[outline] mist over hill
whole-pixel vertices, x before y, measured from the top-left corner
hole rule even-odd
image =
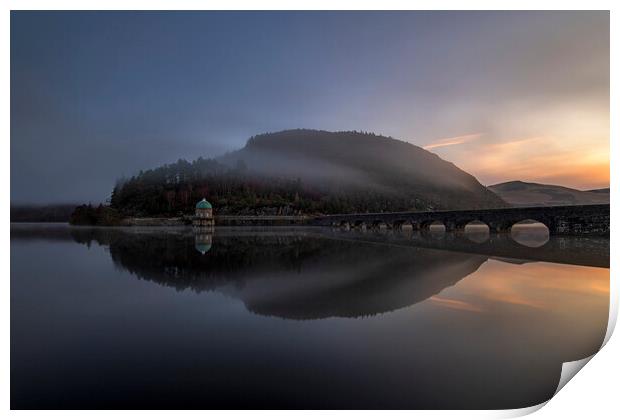
[[[518,181],[512,181],[493,185],[488,187],[505,201],[514,206],[549,206],[572,205],[603,204],[610,203],[609,188],[586,191],[582,191],[557,185],[552,185],[533,183]]]
[[[443,209],[466,209],[504,207],[506,203],[495,194],[483,186],[472,176],[434,154],[409,143],[370,133],[350,132],[334,132],[298,129],[259,135],[250,138],[244,148],[215,159],[198,159],[192,162],[182,161],[143,172],[130,179],[121,181],[114,189],[111,199],[111,205],[125,214],[138,215],[169,215],[192,211],[195,202],[206,196],[219,214],[300,214],[368,212]]]

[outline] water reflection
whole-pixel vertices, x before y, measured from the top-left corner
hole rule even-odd
[[[609,268],[609,238],[602,237],[554,236],[549,236],[546,230],[539,230],[534,226],[530,227],[526,226],[517,229],[512,235],[508,233],[487,235],[484,230],[474,229],[463,232],[423,231],[400,230],[381,232],[374,230],[353,230],[345,231],[338,229],[333,229],[325,232],[326,235],[331,235],[335,238],[345,238],[362,241],[366,241],[403,246],[429,248],[484,255],[506,259],[553,262],[555,263],[603,267]]]
[[[195,248],[199,253],[203,255],[207,253],[211,249],[214,230],[213,228],[208,228],[198,227],[194,229],[194,233],[195,237],[194,240]]]
[[[427,234],[410,231],[336,231],[321,229],[218,229],[214,231],[144,228],[127,229],[73,228],[58,226],[11,226],[11,375],[13,408],[516,408],[539,403],[553,396],[563,362],[584,358],[598,350],[605,335],[609,301],[609,269],[609,242],[603,239],[554,237],[536,249],[521,245],[508,235],[492,235],[482,242],[473,241],[470,234]]]
[[[430,249],[395,248],[372,244],[338,241],[309,232],[251,233],[223,232],[213,237],[212,232],[177,230],[132,230],[76,229],[70,232],[72,239],[80,243],[89,244],[95,242],[107,248],[115,265],[143,279],[181,290],[190,289],[197,292],[217,291],[241,300],[251,312],[291,319],[315,319],[335,316],[344,317],[366,316],[395,310],[425,300],[477,270],[488,257],[456,253],[447,254]]]
[[[426,300],[476,271],[490,257],[513,264],[537,260],[599,266],[608,266],[609,243],[601,238],[555,238],[534,249],[520,245],[508,235],[495,235],[489,240],[488,232],[476,226],[459,235],[434,232],[378,231],[289,230],[263,231],[224,229],[215,234],[213,229],[164,229],[150,228],[128,229],[75,228],[52,226],[45,230],[35,226],[37,236],[55,240],[67,239],[89,246],[94,242],[106,247],[116,267],[127,271],[141,279],[155,282],[178,290],[217,291],[240,300],[254,313],[292,319],[316,319],[330,317],[356,317],[388,312]],[[546,236],[533,226],[526,226],[519,234],[524,242],[531,244]],[[12,238],[28,238],[34,233],[27,227],[16,227],[12,232]]]
[[[486,225],[482,226],[478,225],[466,226],[464,234],[469,240],[477,244],[481,244],[487,242],[490,238],[490,230]]]
[[[550,237],[548,228],[544,224],[537,222],[519,222],[511,227],[511,236],[516,242],[525,246],[536,248],[543,246],[549,241]]]

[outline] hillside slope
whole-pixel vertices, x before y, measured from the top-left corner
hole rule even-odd
[[[332,192],[371,191],[375,193],[417,199],[419,204],[418,208],[456,209],[463,208],[485,208],[506,206],[504,202],[478,182],[476,178],[436,155],[410,143],[383,136],[357,132],[334,132],[298,129],[260,135],[251,138],[243,149],[229,154],[218,160],[229,165],[242,160],[249,169],[267,175],[293,177],[299,177],[303,182]],[[409,207],[415,207],[415,203],[411,202]]]
[[[143,172],[136,176],[117,185],[111,197],[111,205],[126,215],[173,215],[192,212],[194,203],[204,197],[211,201],[217,214],[321,214],[441,209],[466,209],[504,207],[506,203],[482,185],[472,176],[434,154],[412,144],[373,134],[354,132],[333,132],[310,130],[290,130],[251,137],[244,148],[213,160],[200,158],[193,162],[182,161]]]
[[[512,181],[493,185],[488,187],[505,201],[514,206],[549,206],[572,205],[601,204],[609,204],[609,190],[602,189],[593,191],[582,191],[561,186],[522,182],[523,181]]]
[[[586,192],[598,193],[609,194],[610,192],[610,188],[602,188],[600,189],[586,190]]]

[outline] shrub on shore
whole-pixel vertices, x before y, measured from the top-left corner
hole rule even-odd
[[[73,225],[115,226],[121,224],[122,218],[118,211],[110,207],[101,205],[94,207],[89,204],[87,205],[83,205],[77,206],[71,215],[69,223]]]

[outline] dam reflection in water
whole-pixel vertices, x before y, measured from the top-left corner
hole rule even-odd
[[[609,302],[609,239],[552,238],[529,249],[508,236],[421,234],[414,232],[346,232],[317,229],[274,230],[220,229],[214,232],[185,229],[107,229],[49,226],[11,226],[11,379],[13,408],[517,408],[538,404],[554,395],[563,362],[584,358],[598,351],[606,332]]]

